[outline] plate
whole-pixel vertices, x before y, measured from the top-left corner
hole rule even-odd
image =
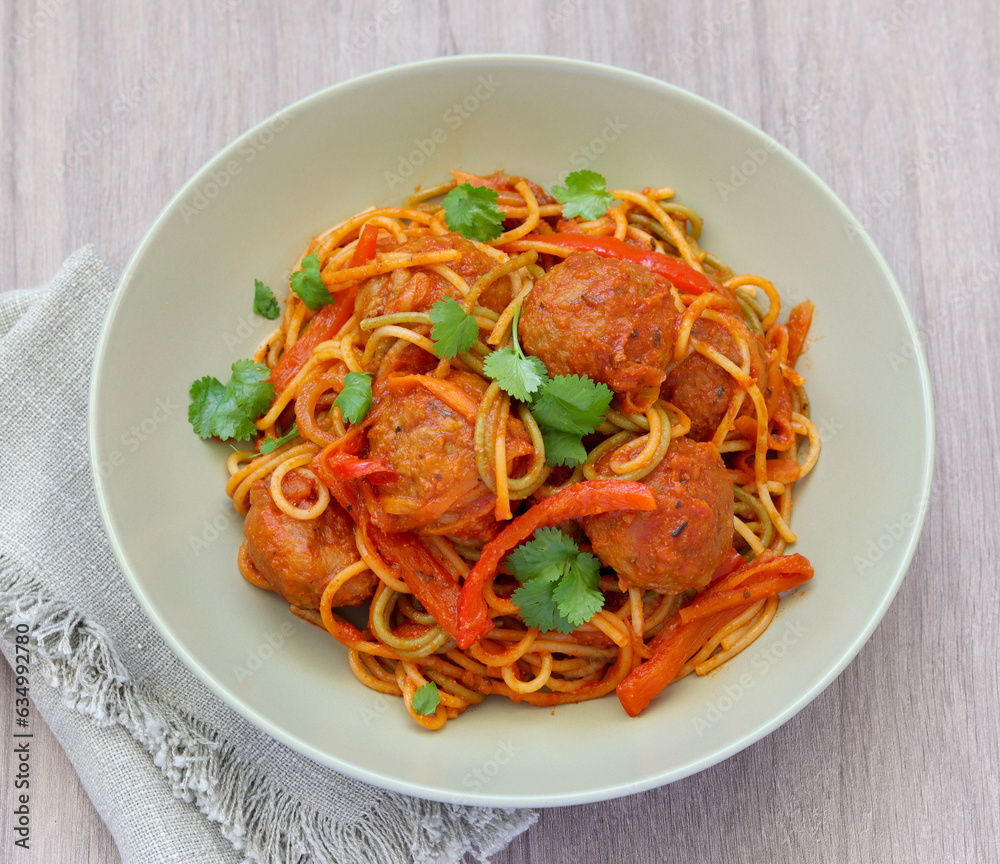
[[[434,799],[475,804],[549,806],[600,800],[648,789],[689,775],[732,755],[782,724],[818,695],[856,655],[888,607],[906,572],[924,519],[932,471],[932,412],[927,370],[914,325],[892,273],[856,219],[818,178],[770,138],[717,106],[660,81],[617,69],[562,59],[483,55],[437,60],[383,71],[332,87],[283,110],[231,144],[192,178],[163,211],[132,257],[108,312],[95,361],[90,408],[90,449],[99,504],[115,553],[141,606],[181,660],[228,704],[263,730],[316,761],[380,786]],[[818,466],[798,490],[792,525],[817,572],[814,581],[784,603],[764,637],[716,674],[674,685],[636,720],[627,717],[614,697],[551,710],[491,699],[434,734],[411,723],[399,703],[363,688],[348,669],[345,651],[325,633],[290,616],[284,603],[241,579],[235,562],[242,526],[224,493],[226,447],[197,439],[186,420],[189,386],[200,375],[226,376],[233,360],[250,355],[270,325],[251,313],[253,279],[285,286],[290,268],[314,233],[368,206],[398,202],[416,186],[445,179],[453,166],[483,174],[502,168],[550,186],[575,169],[599,170],[614,187],[671,186],[707,220],[702,242],[739,272],[755,272],[773,280],[787,304],[809,296],[818,310],[802,366],[824,447]]]

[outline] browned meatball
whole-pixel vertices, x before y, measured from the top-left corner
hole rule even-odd
[[[672,441],[666,458],[642,482],[654,492],[658,508],[652,511],[619,511],[583,518],[583,527],[593,546],[594,553],[607,565],[615,569],[625,584],[674,595],[690,588],[699,589],[705,586],[732,546],[734,501],[733,486],[715,446],[680,438]]]
[[[450,282],[429,270],[401,268],[385,274],[369,278],[361,283],[356,297],[355,306],[359,320],[370,317],[401,312],[427,312],[435,302],[447,296],[461,300],[461,294]],[[470,286],[479,278],[495,266],[496,262],[469,241],[455,232],[442,235],[420,237],[402,244],[390,251],[418,253],[455,249],[459,251],[462,257],[446,265],[463,277]],[[479,298],[478,303],[499,313],[512,300],[512,287],[509,277],[503,277],[487,288]]]
[[[481,401],[487,385],[481,378],[454,370],[444,383],[459,390],[459,400],[467,400],[469,411],[459,410],[422,386],[411,386],[393,393],[384,379],[377,382],[368,435],[369,455],[384,457],[400,475],[396,482],[372,486],[383,512],[373,511],[373,522],[387,532],[415,531],[420,534],[443,535],[472,540],[489,540],[500,530],[493,516],[496,497],[482,481],[477,468],[474,443],[475,409]],[[507,447],[508,469],[515,459],[531,452],[532,448],[519,420],[508,423]]]
[[[551,375],[587,375],[625,397],[636,410],[646,410],[657,398],[673,348],[675,323],[679,316],[671,297],[668,283],[641,265],[584,252],[571,254],[540,278],[523,304],[518,333],[525,349],[543,360]]]
[[[691,428],[688,434],[693,440],[704,441],[711,440],[726,412],[738,385],[730,373],[711,360],[696,352],[691,352],[688,356],[668,370],[661,389],[661,396],[686,414],[691,419]],[[707,344],[721,353],[739,367],[742,362],[742,356],[730,333],[717,323],[699,318],[692,328],[692,338]],[[752,377],[759,378],[763,368],[759,342],[742,322],[740,326],[747,341],[751,361],[750,372]],[[743,410],[751,408],[748,398],[744,403]]]
[[[247,550],[255,568],[277,593],[291,604],[303,609],[318,610],[323,591],[333,576],[360,559],[353,537],[354,523],[345,511],[333,499],[319,517],[311,520],[295,520],[284,513],[273,503],[267,481],[258,481],[251,489],[251,505],[244,522]],[[372,572],[365,572],[351,579],[335,592],[332,603],[334,607],[361,605],[372,597],[378,580]],[[303,484],[311,482],[294,471],[287,474],[282,489],[292,502],[305,499]]]

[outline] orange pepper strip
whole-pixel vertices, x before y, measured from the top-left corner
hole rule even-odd
[[[536,504],[513,520],[501,533],[484,547],[478,561],[467,576],[461,591],[458,622],[459,630],[455,635],[459,648],[466,649],[491,631],[492,624],[483,592],[485,584],[495,573],[501,561],[509,551],[528,538],[540,527],[555,525],[566,520],[618,510],[653,510],[657,505],[652,491],[642,483],[599,479],[574,484]]]
[[[809,330],[814,309],[813,301],[805,300],[791,310],[786,326],[788,333],[788,351],[787,364],[793,368],[801,352]]]
[[[479,407],[478,403],[456,385],[446,380],[429,375],[402,375],[388,378],[388,387],[394,393],[409,389],[416,386],[422,386],[434,395],[438,399],[470,421],[475,422]]]

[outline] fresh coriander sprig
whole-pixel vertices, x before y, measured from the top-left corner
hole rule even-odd
[[[548,373],[544,363],[540,358],[524,354],[519,342],[518,329],[520,306],[515,309],[512,325],[512,347],[495,350],[485,358],[483,370],[486,375],[495,380],[503,390],[516,399],[526,402],[548,381]]]
[[[259,280],[255,280],[255,292],[253,306],[253,311],[257,314],[269,320],[273,320],[278,317],[280,310],[278,302],[271,288],[265,285]]]
[[[195,381],[190,388],[191,403],[188,410],[188,418],[197,434],[204,439],[215,436],[221,439],[249,440],[258,431],[254,421],[269,408],[275,397],[274,387],[269,380],[270,371],[267,366],[247,360],[238,360],[232,366],[232,376],[225,386],[214,376],[206,376]]]
[[[466,312],[460,303],[449,296],[435,302],[431,308],[429,315],[433,324],[431,336],[435,343],[434,352],[439,358],[450,359],[461,353],[470,350],[478,338],[479,330],[475,317]]]
[[[442,202],[448,228],[470,239],[482,242],[489,242],[502,235],[505,216],[498,206],[498,192],[485,186],[475,186],[466,182],[448,192]]]
[[[310,310],[315,311],[332,302],[333,298],[320,275],[320,264],[318,256],[314,254],[302,258],[301,269],[292,273],[290,279],[291,290],[300,297]]]
[[[531,540],[519,547],[506,557],[507,565],[522,584],[512,595],[511,600],[519,606],[522,620],[531,627],[569,633],[590,619],[603,608],[604,598],[598,588],[600,563],[594,555],[581,552],[574,541],[556,528],[542,528],[535,531]]]
[[[431,681],[422,685],[415,690],[411,702],[414,712],[425,716],[434,714],[440,702],[440,695],[436,683]]]
[[[370,375],[366,373],[349,372],[345,376],[344,387],[335,399],[332,408],[338,408],[343,418],[356,426],[367,414],[372,404],[372,388]]]
[[[585,169],[570,173],[566,178],[564,186],[556,185],[552,187],[552,195],[563,204],[563,216],[568,219],[580,215],[587,220],[596,220],[605,214],[614,201],[613,196],[606,189],[606,180],[600,173]]]
[[[533,414],[539,423],[553,429],[581,435],[591,434],[602,422],[613,396],[612,391],[605,384],[597,382],[587,376],[561,375],[550,380],[542,390],[533,407]]]
[[[274,439],[268,438],[261,443],[258,452],[261,454],[268,454],[272,452],[280,446],[299,436],[297,425],[294,421],[287,433],[279,438]]]
[[[532,413],[540,428],[545,445],[547,464],[575,466],[585,461],[586,451],[582,442],[583,437],[593,432],[602,423],[614,393],[604,384],[597,382],[587,376],[568,375],[556,377],[546,382],[532,405]]]

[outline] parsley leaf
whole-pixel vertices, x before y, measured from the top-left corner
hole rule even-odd
[[[566,177],[566,186],[553,186],[551,191],[554,197],[563,204],[563,216],[568,219],[578,215],[587,220],[596,220],[605,214],[614,201],[613,196],[607,191],[605,178],[597,172],[586,170],[573,172]]]
[[[505,216],[497,205],[498,195],[496,191],[484,186],[473,186],[467,182],[447,192],[442,202],[448,228],[470,239],[485,242],[491,241],[502,235]]]
[[[545,448],[546,465],[554,466],[565,465],[574,467],[585,462],[587,457],[587,452],[582,442],[582,435],[552,429],[541,424],[538,429],[541,432]]]
[[[591,553],[581,553],[576,543],[556,528],[541,528],[534,533],[533,538],[507,556],[507,564],[523,585],[512,593],[511,600],[519,606],[521,617],[528,626],[567,633],[589,620],[603,607],[604,597],[598,589],[600,562]]]
[[[234,438],[246,441],[258,432],[254,421],[272,404],[275,395],[272,383],[268,380],[270,372],[267,366],[247,360],[238,360],[232,366],[232,376],[224,387],[215,377],[207,376],[194,382],[190,390],[192,402],[188,410],[188,417],[196,433],[204,439],[214,435],[221,439]]]
[[[265,285],[259,280],[255,280],[255,292],[253,306],[253,311],[257,314],[269,320],[273,320],[278,317],[280,310],[278,302],[271,288]]]
[[[279,438],[275,439],[269,438],[262,442],[258,452],[261,454],[269,454],[282,445],[293,439],[299,435],[297,425],[294,421],[287,433]]]
[[[320,275],[320,266],[318,257],[314,254],[301,259],[302,269],[292,273],[290,279],[291,290],[299,296],[311,311],[316,311],[333,300],[332,296],[327,288]]]
[[[548,373],[543,361],[539,357],[525,355],[518,341],[518,325],[520,310],[520,305],[515,309],[512,327],[513,347],[495,350],[484,359],[484,373],[498,382],[502,389],[516,399],[527,402],[532,394],[538,391],[547,380]]]
[[[434,325],[431,332],[432,338],[435,342],[434,351],[437,356],[443,359],[450,359],[461,353],[470,350],[478,338],[479,330],[474,316],[466,313],[461,304],[451,297],[446,297],[435,302],[431,308],[429,315]]]
[[[411,702],[414,711],[419,714],[424,715],[431,715],[435,713],[440,701],[440,695],[436,684],[432,681],[422,685],[415,690]]]
[[[613,394],[607,386],[586,376],[567,375],[555,377],[544,386],[532,409],[534,417],[538,423],[551,429],[583,436],[591,433],[603,422],[603,418],[610,405]]]
[[[367,415],[372,403],[372,394],[371,377],[366,373],[348,372],[345,377],[344,387],[334,400],[333,407],[339,408],[342,417],[356,426]]]

